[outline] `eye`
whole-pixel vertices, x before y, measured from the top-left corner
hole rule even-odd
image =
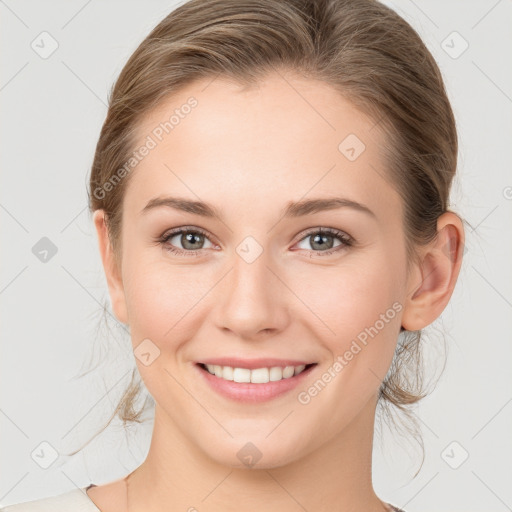
[[[187,256],[194,256],[199,254],[202,249],[215,247],[210,241],[206,232],[200,228],[192,227],[183,227],[165,232],[157,241],[167,250],[172,253]],[[351,237],[342,231],[331,228],[316,228],[315,230],[311,230],[305,234],[299,243],[308,242],[313,249],[301,247],[300,248],[312,251],[319,256],[327,256],[352,245],[354,241]],[[333,242],[337,239],[340,243],[336,244]],[[211,245],[205,247],[205,241]],[[178,243],[182,247],[175,247]]]
[[[182,255],[191,256],[197,255],[199,251],[208,247],[204,246],[206,239],[212,248],[213,246],[208,238],[208,234],[200,228],[184,227],[174,230],[168,231],[161,236],[158,240],[164,247],[168,251]],[[182,247],[175,247],[178,243]]]
[[[332,228],[318,228],[308,232],[301,240],[301,242],[305,241],[309,243],[312,248],[313,252],[320,256],[328,256],[349,246],[353,245],[354,241],[350,236],[343,232]],[[335,238],[341,242],[336,245],[334,243]],[[311,249],[305,248],[307,250]]]

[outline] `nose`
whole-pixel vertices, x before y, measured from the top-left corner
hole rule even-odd
[[[215,320],[217,327],[224,331],[229,331],[238,338],[248,340],[266,339],[270,335],[284,330],[289,321],[289,309],[286,302],[291,300],[290,294],[279,277],[279,270],[271,261],[264,250],[254,261],[243,257],[236,253],[232,259],[232,267],[218,287],[216,301],[217,302]]]

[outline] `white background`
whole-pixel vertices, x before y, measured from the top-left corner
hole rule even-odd
[[[89,439],[106,421],[129,379],[134,362],[127,337],[117,329],[107,342],[96,337],[103,303],[108,297],[87,202],[86,188],[93,152],[106,112],[107,93],[130,54],[153,27],[177,4],[171,1],[73,1],[0,0],[2,59],[0,80],[2,165],[0,196],[1,246],[0,289],[1,320],[0,505],[6,505],[62,493],[92,483],[100,484],[120,478],[142,463],[149,447],[151,422],[130,430],[128,437],[117,422],[73,459],[62,456],[47,469],[40,468],[30,455],[44,440],[61,453],[71,451]],[[508,1],[404,1],[387,2],[418,30],[441,67],[458,123],[460,147],[458,174],[452,192],[451,207],[467,221],[467,250],[459,282],[449,305],[432,331],[432,339],[446,338],[449,362],[437,387],[417,410],[423,430],[426,458],[420,473],[412,478],[422,459],[402,437],[385,431],[382,443],[377,442],[374,459],[374,484],[379,496],[411,512],[430,510],[460,512],[512,510],[512,370],[512,313],[512,183],[511,162],[512,130],[512,3]],[[51,56],[43,60],[30,45],[45,30],[60,45]],[[42,237],[49,237],[59,252],[43,264],[31,250]],[[81,379],[76,378],[92,354],[107,365]],[[448,44],[460,51],[462,42],[451,33],[456,30],[470,46],[455,59],[442,48]],[[467,451],[468,457],[456,470],[449,466],[458,465]]]

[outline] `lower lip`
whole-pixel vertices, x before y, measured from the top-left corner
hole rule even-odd
[[[201,375],[214,390],[223,396],[239,402],[247,402],[258,403],[270,400],[286,393],[290,391],[300,384],[311,372],[315,368],[316,363],[295,376],[277,381],[271,381],[259,384],[255,383],[240,383],[226,380],[210,373],[200,365],[196,364],[195,366]]]

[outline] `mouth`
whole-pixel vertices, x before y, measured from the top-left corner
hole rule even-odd
[[[293,365],[280,365],[264,366],[257,368],[250,368],[239,366],[235,366],[199,363],[198,364],[203,370],[221,379],[238,383],[242,383],[265,384],[269,382],[276,382],[297,376],[308,370],[318,363],[314,363]]]
[[[282,361],[273,360],[268,366],[262,365],[260,361],[246,361],[245,363],[230,361],[234,366],[226,364],[212,364],[212,360],[205,362],[199,362],[194,365],[200,375],[201,381],[206,383],[209,387],[225,398],[239,402],[257,403],[270,400],[289,392],[301,383],[314,369],[319,363],[307,363],[299,361]],[[217,360],[214,362],[226,362]]]

